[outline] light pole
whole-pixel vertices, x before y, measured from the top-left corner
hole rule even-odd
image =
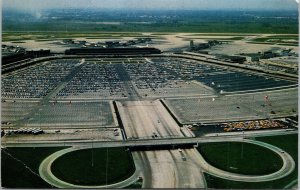
[[[92,162],[92,167],[94,167],[94,161],[93,148],[93,140],[92,143],[92,160],[91,158]]]
[[[39,123],[40,125],[39,125],[41,129],[41,119],[40,121],[41,117],[40,119],[40,114],[41,110],[39,110]]]
[[[229,142],[227,142],[227,167],[229,167]]]
[[[107,147],[106,161],[106,184],[107,186],[108,172],[108,149]]]
[[[244,138],[244,131],[243,131],[242,144],[241,157],[242,160],[243,158],[243,152]]]

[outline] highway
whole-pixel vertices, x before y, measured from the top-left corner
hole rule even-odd
[[[186,149],[182,149],[182,152],[180,152],[176,149],[173,150],[166,150],[144,151],[136,151],[132,152],[135,164],[140,168],[142,178],[144,179],[142,188],[200,188],[206,188],[206,183],[201,166],[193,161],[189,154],[186,154]],[[187,159],[183,161],[183,155]]]
[[[139,139],[140,138],[149,138],[151,139],[154,133],[157,135],[156,139],[162,138],[179,137],[183,137],[183,134],[179,131],[180,127],[178,125],[164,107],[158,99],[154,101],[133,101],[117,102],[118,110],[120,114],[122,122],[123,123],[127,138]]]

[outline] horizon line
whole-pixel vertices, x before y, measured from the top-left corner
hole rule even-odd
[[[148,8],[150,9],[144,8],[90,8],[92,7],[84,8],[75,7],[59,8],[40,8],[36,10],[28,9],[24,9],[9,7],[3,7],[2,11],[7,10],[25,12],[39,11],[56,10],[99,10],[112,11],[116,10],[127,11],[173,11],[297,11],[298,13],[298,9],[296,8],[276,9],[278,8],[207,8],[205,9],[189,8],[184,9],[180,8],[176,9],[160,8]]]

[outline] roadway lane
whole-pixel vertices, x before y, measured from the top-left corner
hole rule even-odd
[[[142,98],[135,88],[132,82],[128,73],[124,67],[124,65],[122,64],[116,64],[116,71],[118,75],[119,76],[121,81],[123,81],[124,89],[126,89],[128,97],[128,100],[132,101],[136,100],[140,100]]]
[[[143,184],[143,188],[206,188],[206,184],[205,179],[202,173],[201,167],[192,161],[189,155],[184,152],[185,151],[180,152],[177,150],[159,150],[155,151],[141,151],[133,152],[134,157],[138,157],[135,159],[135,163],[141,167],[143,172],[141,174],[144,180]],[[182,159],[183,155],[186,159],[185,161]]]
[[[168,138],[183,137],[183,135],[180,131],[180,127],[178,125],[159,101],[155,100],[156,101],[135,101],[117,102],[118,110],[120,114],[125,131],[128,139],[149,139],[153,138],[153,133],[157,134],[157,138]]]

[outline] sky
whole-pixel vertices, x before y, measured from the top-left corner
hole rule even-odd
[[[197,9],[201,10],[214,9],[259,9],[282,10],[297,10],[299,5],[295,2],[300,0],[2,0],[2,5],[3,9],[11,8],[15,9],[24,10],[37,10],[51,8],[83,8],[116,9],[139,9],[143,10],[148,9],[155,9],[178,10],[182,9],[189,10],[193,10]]]

